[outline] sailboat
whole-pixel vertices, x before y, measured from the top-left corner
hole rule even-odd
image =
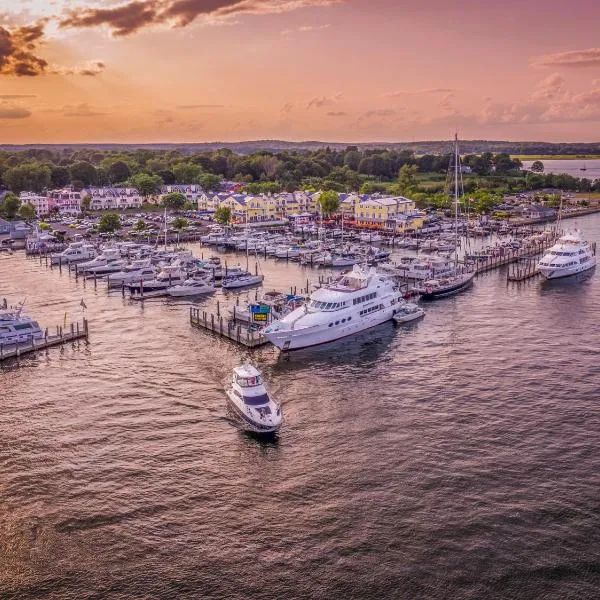
[[[449,296],[463,291],[471,286],[475,275],[475,271],[469,271],[459,267],[458,260],[458,245],[459,247],[458,230],[459,181],[460,175],[460,157],[457,134],[455,134],[454,147],[454,242],[455,249],[454,254],[454,272],[442,278],[430,279],[423,282],[416,288],[421,297],[426,300],[431,300]]]
[[[583,165],[580,169],[582,171],[587,171],[587,167],[585,161]]]

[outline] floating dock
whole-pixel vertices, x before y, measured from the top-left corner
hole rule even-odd
[[[192,326],[209,331],[219,336],[238,343],[248,348],[254,348],[262,346],[268,343],[268,340],[258,331],[249,328],[235,321],[225,318],[219,314],[210,313],[190,306],[190,322]]]
[[[49,334],[48,329],[45,330],[45,335],[43,339],[32,340],[24,343],[4,345],[0,343],[0,362],[10,359],[19,358],[22,356],[69,343],[81,339],[88,339],[88,321],[84,318],[82,323],[71,323],[69,328],[57,326],[55,334]]]

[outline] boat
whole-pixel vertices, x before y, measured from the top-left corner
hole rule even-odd
[[[88,277],[100,277],[109,275],[112,273],[116,273],[122,270],[126,264],[126,260],[114,258],[112,259],[108,259],[104,264],[100,264],[95,266],[89,267],[85,270],[85,275]]]
[[[392,319],[405,302],[402,295],[392,278],[380,273],[374,267],[367,269],[356,264],[352,270],[344,274],[332,283],[321,287],[314,291],[307,302],[284,317],[273,322],[263,330],[263,334],[269,341],[282,350],[293,350],[330,342],[381,324]]]
[[[139,282],[132,283],[128,287],[132,294],[155,295],[160,294],[166,294],[167,289],[179,284],[183,284],[187,279],[187,272],[183,270],[177,262],[163,267],[158,274],[155,279]]]
[[[169,296],[176,297],[183,297],[194,296],[212,293],[216,290],[211,284],[201,279],[192,279],[194,278],[186,280],[181,284],[167,288],[166,292]]]
[[[223,289],[234,289],[262,284],[264,277],[263,275],[253,275],[250,273],[243,273],[241,274],[224,277],[221,284]]]
[[[117,287],[154,279],[157,273],[157,268],[151,264],[150,259],[139,259],[134,261],[129,265],[125,266],[121,271],[109,274],[107,280],[109,287]]]
[[[580,230],[573,230],[575,231],[565,233],[546,253],[540,260],[537,265],[538,272],[546,279],[554,279],[574,275],[596,267],[596,262],[595,247],[590,245],[589,242],[585,241]]]
[[[459,204],[459,188],[462,180],[460,177],[460,156],[458,142],[458,136],[456,133],[454,143],[454,158],[452,167],[454,172],[454,244],[455,248],[454,253],[454,268],[452,272],[442,277],[438,277],[424,280],[414,288],[420,295],[422,299],[431,300],[445,297],[459,293],[469,288],[472,285],[476,272],[465,267],[459,267],[458,260],[458,252],[459,240],[458,236],[459,224],[458,208]]]
[[[276,291],[267,291],[259,300],[246,302],[245,304],[232,306],[227,310],[233,320],[248,323],[257,322],[261,319],[263,325],[273,320],[279,319],[290,313],[305,301],[304,297],[292,294],[286,294]],[[258,318],[254,317],[258,314]]]
[[[233,369],[233,375],[231,385],[226,391],[227,400],[231,410],[245,430],[260,434],[271,434],[277,431],[280,427],[283,419],[282,410],[279,404],[274,401],[267,391],[263,383],[261,372],[252,365],[244,364]]]
[[[106,266],[110,261],[121,260],[121,255],[119,249],[112,247],[110,248],[105,248],[96,256],[91,260],[78,263],[77,270],[82,273],[93,272],[97,268]]]
[[[94,258],[97,254],[94,246],[83,242],[72,242],[66,249],[59,253],[51,254],[51,264],[55,265],[58,264],[66,264],[66,265],[83,261],[88,261]]]
[[[0,310],[0,346],[12,345],[13,344],[31,343],[32,340],[43,339],[46,335],[41,329],[38,323],[31,318],[22,314],[23,303],[16,308],[8,307]]]
[[[426,312],[420,307],[416,304],[412,303],[405,303],[393,318],[396,323],[401,324],[411,322],[424,317]]]

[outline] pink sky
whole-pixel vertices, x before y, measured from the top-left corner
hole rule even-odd
[[[597,31],[600,20],[600,2],[581,0],[564,3],[506,0],[494,3],[481,0],[411,2],[386,0],[144,0],[95,2],[91,0],[0,0],[0,138],[5,143],[66,142],[182,142],[278,138],[291,140],[362,141],[402,141],[450,138],[456,128],[462,138],[564,141],[597,141],[600,122],[600,50]]]

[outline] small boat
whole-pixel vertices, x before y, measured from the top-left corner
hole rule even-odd
[[[412,303],[405,303],[404,306],[399,309],[393,319],[396,323],[401,324],[407,323],[425,317],[425,311],[420,307],[416,304]]]
[[[201,279],[195,279],[191,278],[186,280],[182,284],[170,287],[166,291],[169,296],[174,297],[181,297],[194,296],[212,293],[216,290],[211,284]]]
[[[268,434],[276,432],[281,425],[283,418],[281,407],[269,395],[263,383],[261,372],[252,365],[244,364],[233,369],[233,376],[231,385],[226,391],[227,398],[230,409],[246,430],[256,433]]]
[[[253,275],[249,273],[244,273],[246,274],[236,275],[237,276],[223,278],[222,283],[222,289],[234,289],[256,285],[262,284],[264,277],[263,275]]]

